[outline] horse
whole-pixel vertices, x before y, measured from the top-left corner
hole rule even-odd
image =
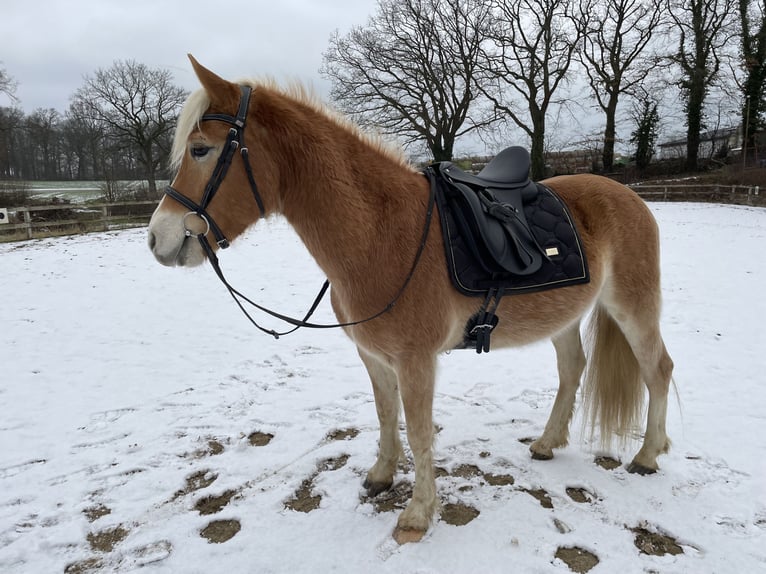
[[[272,81],[229,82],[189,57],[201,87],[190,95],[179,116],[171,156],[176,175],[152,217],[148,229],[148,245],[159,263],[169,266],[194,266],[217,259],[216,252],[261,219],[280,214],[289,222],[329,280],[332,309],[369,373],[379,424],[379,446],[376,460],[365,476],[364,486],[372,497],[391,487],[403,450],[397,421],[403,405],[407,439],[414,462],[415,480],[410,501],[399,517],[391,535],[400,544],[421,540],[438,511],[433,455],[434,423],[432,417],[437,357],[461,344],[468,319],[477,314],[481,300],[459,293],[451,284],[446,269],[442,230],[435,224],[422,236],[425,218],[432,207],[427,179],[404,159],[404,154],[330,109],[299,85],[281,87]],[[583,378],[586,416],[602,438],[636,436],[648,397],[644,442],[626,470],[642,475],[658,470],[657,458],[671,446],[666,431],[667,401],[673,365],[662,338],[659,323],[661,303],[658,226],[647,206],[632,190],[608,178],[590,174],[556,176],[543,182],[564,201],[575,223],[588,259],[590,282],[502,298],[495,313],[500,320],[492,335],[494,348],[520,345],[551,338],[557,356],[558,391],[543,433],[529,447],[533,459],[551,460],[554,449],[566,447],[578,389]],[[584,329],[588,358],[584,351],[581,323],[588,318]]]

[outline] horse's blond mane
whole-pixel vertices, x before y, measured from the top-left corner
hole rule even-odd
[[[405,167],[411,166],[400,149],[392,144],[384,140],[380,135],[366,132],[348,118],[323,103],[313,90],[298,82],[293,82],[286,86],[280,86],[275,80],[268,79],[264,80],[251,80],[239,82],[252,86],[254,90],[264,88],[280,94],[299,103],[306,105],[321,113],[334,123],[384,155]],[[199,125],[199,121],[210,104],[210,99],[206,91],[201,88],[191,93],[184,105],[178,120],[170,158],[172,170],[178,170],[186,150],[186,143],[189,136]]]

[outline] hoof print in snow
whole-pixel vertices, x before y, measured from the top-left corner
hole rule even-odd
[[[469,479],[478,477],[482,479],[491,486],[502,486],[513,485],[515,481],[513,476],[505,474],[497,474],[482,471],[478,466],[471,464],[462,464],[454,468],[450,473],[441,467],[436,467],[435,472],[436,478],[447,476]]]
[[[637,527],[630,530],[635,534],[634,543],[642,554],[656,556],[663,556],[667,554],[676,555],[684,553],[683,549],[673,537],[657,532],[653,532],[641,527]]]
[[[375,510],[375,512],[379,514],[383,513],[403,510],[407,505],[412,496],[412,484],[406,481],[401,481],[390,488],[379,493],[375,497],[362,496],[362,502],[370,502]]]
[[[241,523],[237,520],[230,519],[228,520],[216,520],[209,523],[205,528],[200,531],[200,536],[208,540],[209,543],[215,543],[219,544],[227,541],[234,537],[241,529]]]
[[[172,500],[174,500],[191,493],[208,487],[218,478],[217,474],[205,469],[206,470],[201,470],[190,475],[186,478],[186,483],[184,488],[176,492]]]
[[[165,539],[136,548],[130,552],[132,559],[138,567],[142,567],[157,563],[166,559],[171,555],[173,548],[171,543]]]
[[[111,509],[102,504],[98,504],[87,508],[83,510],[83,513],[86,517],[88,521],[92,523],[102,517],[111,514]]]
[[[448,524],[456,526],[462,526],[467,524],[479,516],[480,511],[470,506],[461,503],[453,504],[452,503],[443,505],[441,513],[441,519]]]
[[[205,446],[191,453],[191,458],[196,459],[206,458],[205,457],[218,455],[224,452],[225,448],[221,442],[213,438],[208,438]]]
[[[206,515],[215,514],[219,512],[230,503],[233,497],[237,494],[237,490],[228,490],[221,494],[216,496],[207,496],[198,500],[193,507],[202,515]]]
[[[88,543],[93,551],[104,553],[109,553],[121,542],[127,537],[130,532],[121,526],[96,532],[89,533],[86,538]]]
[[[64,569],[64,574],[95,574],[98,572],[102,572],[104,564],[100,557],[91,557],[89,558],[68,564]]]
[[[599,563],[599,558],[592,553],[584,549],[576,547],[559,547],[556,552],[555,557],[565,563],[571,571],[579,574],[583,574],[588,572]]]
[[[586,489],[577,487],[567,487],[566,492],[570,499],[581,504],[594,502],[593,501],[595,497],[589,492]]]
[[[318,472],[328,471],[332,471],[337,470],[345,466],[348,460],[350,455],[344,454],[337,457],[333,457],[326,459],[322,461],[318,464]]]
[[[297,489],[292,498],[285,503],[285,508],[301,512],[307,513],[317,509],[321,502],[321,496],[313,494],[314,482],[317,477],[321,472],[338,470],[346,465],[350,455],[345,454],[325,459],[318,463],[316,472],[302,482],[301,486]]]
[[[594,459],[594,463],[604,469],[611,471],[616,469],[620,467],[621,463],[620,461],[608,456],[599,456]]]
[[[305,480],[294,494],[292,498],[285,503],[285,508],[300,512],[308,513],[319,508],[321,501],[321,496],[312,494],[314,477]]]
[[[274,435],[270,433],[266,433],[258,431],[255,431],[248,435],[248,441],[251,446],[260,447],[268,445],[274,437]]]
[[[450,474],[451,476],[460,478],[469,479],[474,477],[483,476],[482,472],[478,466],[470,464],[462,464],[455,468]]]
[[[487,483],[491,486],[507,486],[512,485],[516,482],[512,475],[502,474],[497,475],[492,473],[485,473],[483,476]]]
[[[355,428],[351,427],[346,429],[337,429],[331,432],[327,435],[326,440],[331,441],[339,441],[350,440],[354,438],[359,435],[359,430]]]
[[[538,500],[541,506],[548,509],[553,509],[553,504],[551,499],[548,493],[543,489],[521,489],[525,492],[533,497]]]

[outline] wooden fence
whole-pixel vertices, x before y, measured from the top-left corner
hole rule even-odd
[[[67,235],[97,231],[106,231],[147,225],[159,201],[131,201],[127,202],[87,204],[72,204],[60,203],[53,205],[21,207],[12,207],[0,209],[0,241],[13,241],[61,235]]]
[[[762,194],[760,186],[729,185],[713,184],[684,184],[672,185],[668,184],[654,185],[633,184],[629,186],[647,201],[672,201],[695,202],[707,202],[744,205],[766,207],[766,188]]]
[[[158,201],[134,201],[128,202],[89,204],[61,204],[42,206],[6,208],[0,210],[0,241],[12,241],[60,235],[66,235],[96,231],[105,231],[147,225]],[[766,193],[761,193],[759,186],[715,185],[630,185],[646,201],[691,201],[735,204],[766,207]]]

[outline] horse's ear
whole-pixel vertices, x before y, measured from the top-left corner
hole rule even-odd
[[[211,101],[211,105],[217,108],[225,109],[236,107],[240,96],[240,90],[238,86],[220,77],[200,64],[191,54],[187,54],[190,60],[195,73],[204,89],[207,93]]]

